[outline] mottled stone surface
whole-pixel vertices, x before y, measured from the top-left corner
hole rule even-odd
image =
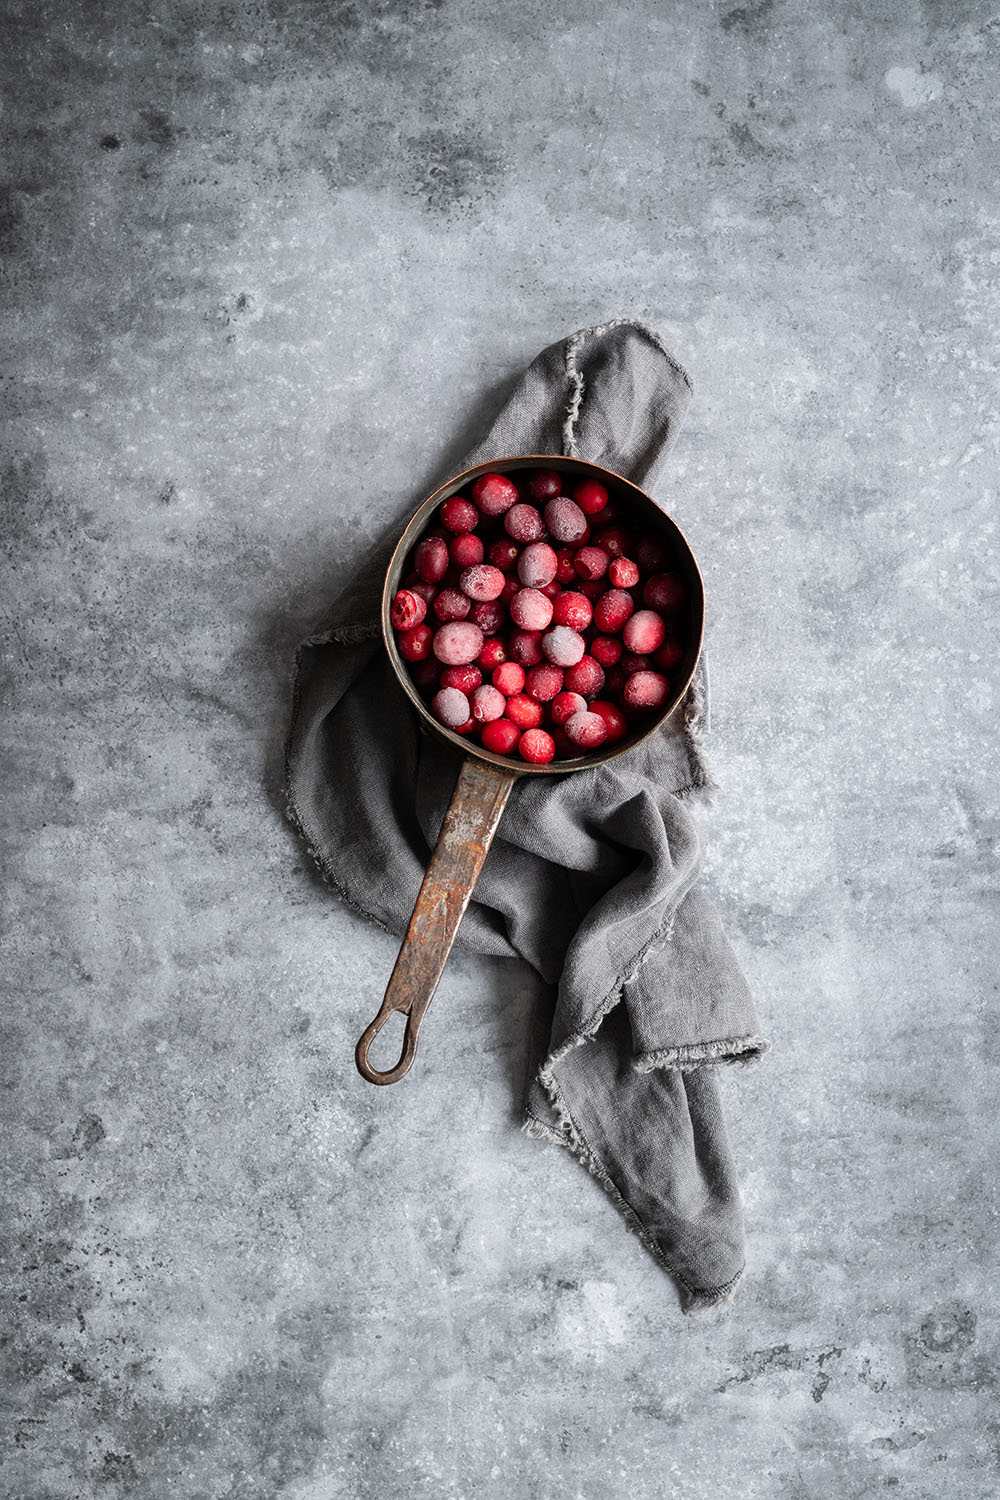
[[[677,3],[291,3],[109,5],[8,0],[3,9],[4,499],[6,965],[3,1495],[23,1500],[116,1496],[304,1500],[860,1497],[987,1500],[1000,1486],[996,1273],[996,644],[997,20],[986,4]],[[663,491],[701,556],[710,590],[714,766],[726,795],[707,815],[710,887],[753,984],[773,1054],[724,1080],[746,1193],[750,1266],[734,1307],[685,1320],[670,1285],[580,1168],[517,1130],[534,989],[517,966],[456,956],[425,1026],[420,1065],[403,1086],[376,1092],[353,1073],[352,1044],[377,1005],[395,946],[329,897],[282,819],[279,776],[290,648],[373,536],[447,470],[528,358],[572,329],[626,312],[654,323],[692,373],[697,397]]]

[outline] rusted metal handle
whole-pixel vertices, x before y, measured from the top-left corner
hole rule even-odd
[[[367,1081],[379,1085],[395,1083],[408,1071],[415,1056],[420,1022],[433,997],[482,866],[516,778],[515,773],[470,756],[464,760],[380,1009],[360,1038],[355,1052],[358,1070]],[[372,1067],[367,1054],[373,1040],[394,1011],[408,1017],[401,1055],[395,1066],[382,1072]]]

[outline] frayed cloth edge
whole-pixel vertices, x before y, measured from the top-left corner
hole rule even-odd
[[[632,1061],[633,1068],[639,1073],[648,1073],[660,1068],[676,1068],[682,1071],[706,1065],[738,1064],[748,1066],[758,1062],[771,1048],[771,1043],[762,1037],[756,1035],[735,1039],[721,1039],[660,1049],[636,1055]]]

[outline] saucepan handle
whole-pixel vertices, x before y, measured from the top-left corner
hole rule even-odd
[[[361,1036],[356,1049],[356,1064],[363,1077],[376,1086],[397,1082],[410,1068],[416,1051],[419,1026],[435,992],[463,916],[516,777],[514,773],[481,759],[467,757],[463,762],[450,803],[435,846],[379,1012]],[[393,1067],[380,1072],[368,1060],[369,1046],[394,1011],[407,1017],[401,1056]]]

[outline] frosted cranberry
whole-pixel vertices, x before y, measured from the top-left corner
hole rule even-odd
[[[511,539],[504,538],[496,541],[490,545],[488,553],[489,562],[505,572],[509,571],[514,565],[517,560],[520,550],[517,544]]]
[[[511,480],[499,473],[488,473],[479,477],[472,486],[472,496],[479,509],[484,515],[498,516],[503,514],[518,501],[517,488]]]
[[[485,684],[475,689],[469,701],[472,717],[480,723],[487,723],[504,716],[506,700],[504,694],[492,685]]]
[[[433,637],[430,628],[423,623],[401,633],[397,642],[400,653],[407,661],[418,662],[428,657],[431,651]]]
[[[669,692],[669,680],[661,674],[653,671],[640,671],[629,677],[623,690],[622,700],[626,707],[635,710],[650,710],[660,708],[666,700]]]
[[[621,641],[618,637],[601,635],[594,638],[590,644],[590,653],[602,666],[607,667],[615,665],[621,658],[623,649]]]
[[[435,596],[432,607],[434,614],[441,623],[465,619],[469,614],[471,607],[471,603],[468,597],[458,589],[452,588],[444,588]]]
[[[541,514],[535,506],[519,502],[507,512],[504,518],[504,528],[514,540],[520,543],[531,543],[539,541],[545,533],[545,527]]]
[[[640,570],[636,563],[625,557],[616,557],[611,560],[608,570],[608,579],[614,587],[622,589],[629,589],[633,587],[639,582]]]
[[[518,753],[525,761],[535,764],[544,764],[552,761],[555,755],[555,744],[551,735],[539,728],[531,728],[522,734],[518,743]]]
[[[612,558],[628,555],[632,547],[632,536],[621,527],[610,527],[601,531],[595,542]]]
[[[445,685],[442,680],[443,675],[440,663],[431,656],[412,663],[410,671],[411,678],[419,690],[424,693],[436,691],[439,686]]]
[[[513,597],[520,589],[522,585],[516,574],[507,577],[502,591],[499,597],[501,602],[505,607],[509,607],[510,601]]]
[[[434,525],[426,530],[423,534],[422,540],[434,539],[443,540],[446,544],[450,540],[449,533],[442,527],[438,525]]]
[[[677,613],[687,601],[687,584],[679,572],[668,572],[654,575],[645,584],[643,596],[645,604],[665,614]]]
[[[546,503],[544,514],[547,529],[556,540],[567,545],[581,545],[590,531],[585,514],[575,502],[562,495]]]
[[[492,674],[492,683],[500,692],[509,697],[522,691],[525,683],[525,672],[522,666],[515,662],[506,661],[496,666]]]
[[[563,670],[547,661],[531,668],[526,675],[524,692],[530,697],[538,702],[549,702],[561,691],[563,684]]]
[[[598,546],[584,546],[577,551],[574,558],[574,568],[577,574],[585,580],[592,580],[601,578],[608,569],[608,555]]]
[[[531,472],[528,481],[528,492],[534,500],[545,500],[559,496],[562,484],[561,476],[557,472],[547,469],[539,469]]]
[[[448,546],[442,539],[432,537],[423,539],[417,546],[414,553],[414,568],[423,582],[438,583],[443,579],[450,561]]]
[[[507,618],[507,613],[499,599],[487,599],[481,604],[473,604],[469,618],[473,624],[478,626],[484,635],[495,635]]]
[[[586,710],[572,715],[563,726],[567,737],[572,744],[582,749],[596,749],[607,739],[607,727],[601,715]]]
[[[407,584],[408,590],[424,600],[425,604],[431,603],[437,592],[437,584],[418,579],[416,581]]]
[[[573,489],[573,498],[587,516],[595,515],[606,508],[608,501],[608,493],[605,487],[598,482],[591,480],[584,480]]]
[[[507,755],[513,751],[519,740],[522,731],[507,718],[498,718],[484,725],[482,730],[481,741],[484,748],[496,754]]]
[[[439,515],[442,526],[447,530],[454,533],[469,533],[478,525],[480,514],[473,502],[459,496],[453,496],[444,502],[440,508]]]
[[[545,542],[535,541],[524,549],[517,561],[517,571],[520,582],[528,587],[540,589],[550,584],[555,580],[557,568],[557,559],[555,551]]]
[[[501,640],[495,639],[487,639],[484,644],[483,648],[476,661],[485,670],[492,670],[507,660],[507,648]]]
[[[482,563],[485,553],[484,543],[480,538],[470,533],[465,533],[454,537],[449,545],[449,552],[452,564],[461,569]]]
[[[624,644],[629,650],[637,653],[648,654],[659,648],[665,638],[666,628],[662,617],[651,609],[642,609],[632,614],[625,624],[622,633]]]
[[[634,611],[634,602],[630,594],[621,590],[613,589],[606,592],[597,600],[594,610],[594,622],[602,633],[613,634],[619,632]]]
[[[621,670],[627,675],[631,675],[635,672],[650,669],[650,658],[646,655],[625,651],[620,660]]]
[[[469,718],[469,700],[464,693],[454,688],[443,688],[436,693],[431,703],[431,709],[438,721],[448,728],[457,729],[464,725]]]
[[[459,582],[462,591],[472,599],[478,602],[494,600],[500,596],[506,580],[501,570],[489,564],[479,564],[462,570]]]
[[[553,722],[560,727],[574,714],[587,710],[587,701],[583,696],[575,692],[567,691],[562,691],[552,700],[551,711]]]
[[[542,640],[542,650],[549,661],[559,667],[572,667],[581,660],[585,653],[586,645],[583,636],[576,630],[566,625],[557,625],[544,634]]]
[[[553,623],[558,626],[568,626],[577,631],[586,629],[591,623],[593,612],[591,602],[581,593],[570,589],[560,593],[553,601]]]
[[[668,636],[661,647],[654,654],[654,663],[659,670],[666,672],[673,670],[682,661],[684,654],[684,645],[678,636]]]
[[[670,559],[670,549],[660,536],[648,535],[637,543],[635,551],[636,561],[642,573],[647,574],[657,573],[665,569]]]
[[[578,663],[565,670],[564,685],[567,690],[579,693],[588,699],[600,692],[604,686],[605,678],[604,670],[592,656],[585,654]]]
[[[543,715],[543,711],[540,703],[524,694],[514,694],[506,700],[505,716],[523,730],[537,727],[541,722]]]
[[[473,663],[482,650],[484,642],[483,634],[479,627],[468,621],[457,621],[444,624],[435,632],[433,639],[433,650],[438,659],[446,665],[462,665]]]
[[[521,588],[510,600],[509,609],[512,620],[523,630],[545,630],[552,618],[552,602],[536,588]]]
[[[399,589],[394,597],[390,612],[391,622],[395,629],[402,631],[418,625],[424,620],[427,610],[426,601],[420,596],[407,589]]]
[[[469,696],[483,681],[482,673],[478,667],[471,664],[447,667],[440,674],[440,687],[445,688],[454,688]]]
[[[542,633],[539,629],[529,631],[516,631],[510,636],[508,644],[510,658],[525,668],[535,665],[542,661],[543,655],[541,644]]]
[[[576,577],[574,562],[574,552],[572,548],[564,547],[557,550],[557,565],[556,580],[564,584],[574,581]]]
[[[607,701],[599,700],[592,700],[589,706],[592,713],[597,714],[604,720],[607,732],[607,743],[613,743],[623,739],[627,732],[627,722],[624,716],[616,705]]]

